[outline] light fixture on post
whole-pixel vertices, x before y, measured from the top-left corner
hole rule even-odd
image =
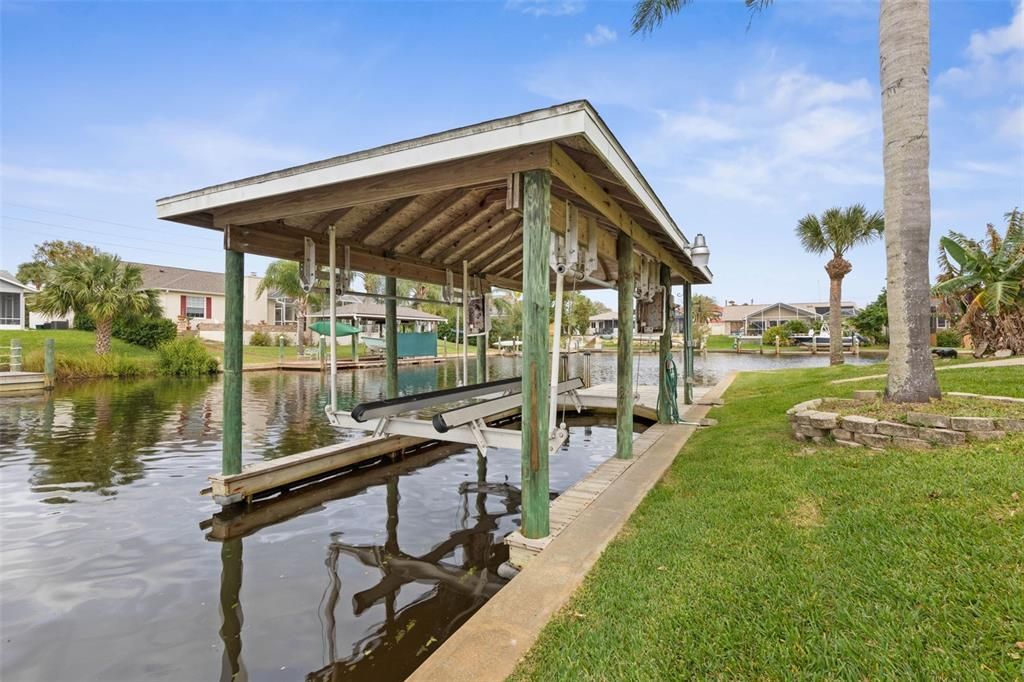
[[[701,268],[706,267],[709,261],[710,251],[703,234],[698,233],[695,237],[690,250],[691,261],[696,267]]]

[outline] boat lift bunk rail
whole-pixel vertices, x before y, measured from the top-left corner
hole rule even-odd
[[[453,389],[445,389],[418,395],[357,405],[351,412],[332,411],[329,405],[324,408],[331,425],[344,428],[372,431],[374,437],[409,436],[426,439],[476,445],[482,455],[486,457],[489,447],[519,449],[522,441],[522,431],[488,426],[488,420],[521,406],[522,398],[518,378]],[[429,420],[407,415],[427,406],[456,402],[472,397],[503,392],[504,395],[467,406],[461,406],[439,414]],[[557,385],[558,394],[567,394],[579,412],[583,409],[577,391],[583,387],[583,379],[576,377]],[[552,431],[549,440],[549,454],[556,452],[569,435],[562,425]]]

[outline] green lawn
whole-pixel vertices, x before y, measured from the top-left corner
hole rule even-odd
[[[924,452],[852,450],[794,442],[784,411],[799,401],[823,395],[849,396],[854,389],[883,387],[884,379],[835,385],[829,379],[885,371],[879,365],[741,374],[726,395],[726,405],[711,412],[720,424],[693,435],[661,483],[654,488],[598,562],[570,604],[548,626],[514,678],[543,680],[786,679],[1021,679],[1024,668],[1024,480],[1024,433],[999,441]],[[1002,367],[939,372],[943,389],[1024,396],[1024,367]]]
[[[0,347],[9,348],[11,339],[19,339],[24,356],[36,351],[42,352],[45,338],[54,338],[56,353],[72,355],[93,354],[95,343],[95,333],[91,331],[71,330],[20,330],[16,331],[0,331]],[[118,354],[141,359],[148,359],[155,357],[155,353],[148,349],[130,344],[118,339],[112,339],[112,352]]]

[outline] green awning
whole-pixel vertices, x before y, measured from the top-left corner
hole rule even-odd
[[[337,321],[335,327],[337,336],[344,336],[357,334],[361,332],[360,328]],[[328,320],[324,320],[313,323],[310,327],[311,330],[321,335],[328,336],[330,333],[330,324]]]

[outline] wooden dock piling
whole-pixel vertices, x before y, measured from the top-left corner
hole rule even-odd
[[[549,409],[548,381],[550,376],[548,334],[550,298],[549,289],[549,257],[551,226],[551,173],[546,170],[523,172],[523,307],[522,316],[523,336],[522,417],[522,534],[531,540],[549,535],[549,473],[548,469]]]
[[[385,284],[385,349],[386,398],[391,399],[398,397],[397,342],[398,329],[397,324],[397,282],[395,277],[385,277]]]
[[[237,474],[241,472],[242,410],[243,307],[244,301],[244,253],[227,248],[225,252],[225,331],[224,354],[223,403],[222,474]]]
[[[659,342],[659,382],[658,413],[659,423],[672,423],[672,413],[670,402],[676,398],[669,395],[670,391],[668,379],[668,366],[671,360],[672,328],[672,296],[671,269],[665,264],[660,264],[659,271],[659,281],[664,290],[664,326]]]
[[[616,457],[627,459],[632,458],[633,442],[633,330],[634,316],[633,312],[634,298],[633,241],[629,235],[621,231],[617,235],[618,280],[617,285],[618,323],[617,372],[617,394],[619,409],[616,420]]]

